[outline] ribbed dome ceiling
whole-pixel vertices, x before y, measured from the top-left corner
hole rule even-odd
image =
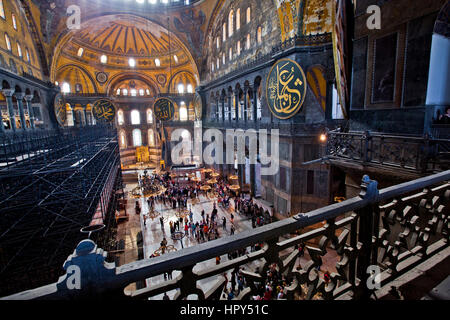
[[[72,41],[79,46],[102,52],[107,55],[112,55],[140,57],[158,57],[182,50],[175,37],[171,33],[170,46],[169,52],[169,38],[168,31],[157,24],[128,15],[117,15],[112,19],[105,19],[93,20],[73,35]]]

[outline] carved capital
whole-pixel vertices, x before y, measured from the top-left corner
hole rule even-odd
[[[5,97],[12,97],[15,91],[14,89],[2,89],[2,92]]]
[[[16,99],[20,101],[24,99],[25,95],[25,93],[16,93],[13,95],[17,98]]]
[[[27,95],[24,97],[25,101],[30,102],[31,102],[34,96],[32,95]]]

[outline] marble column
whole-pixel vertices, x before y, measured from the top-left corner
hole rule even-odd
[[[221,109],[222,115],[222,121],[225,121],[225,97],[221,97],[222,111]]]
[[[239,93],[237,93],[239,92],[235,93],[234,97],[235,105],[235,118],[236,124],[239,120]]]
[[[248,98],[248,88],[244,93],[244,103],[243,112],[244,122],[246,123],[248,120],[248,111],[249,113],[248,106],[249,105]]]
[[[230,96],[228,98],[228,119],[231,123],[232,119],[232,111],[231,113],[232,107],[232,99],[233,95],[231,93]]]
[[[16,98],[19,111],[19,113],[21,121],[21,129],[22,131],[26,131],[27,130],[26,125],[25,116],[23,106],[23,100],[25,96],[25,93],[15,93],[14,95]]]
[[[15,115],[12,98],[13,95],[15,90],[11,89],[3,89],[2,92],[6,99],[8,111],[10,119],[11,129],[12,129],[14,133],[16,130]]]
[[[87,121],[86,106],[84,107],[82,107],[82,118],[81,120],[82,126],[87,126]]]
[[[253,116],[253,121],[256,122],[257,122],[257,109],[258,99],[257,92],[258,92],[257,88],[253,88],[252,92],[253,94],[253,110],[252,108]]]
[[[35,118],[34,113],[31,102],[33,98],[33,95],[26,95],[24,98],[25,102],[28,112],[30,119],[30,125],[32,130],[36,129],[35,128],[35,122],[34,124]]]

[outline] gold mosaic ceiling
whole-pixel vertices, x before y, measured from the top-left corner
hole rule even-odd
[[[101,52],[107,55],[111,55],[141,57],[158,57],[169,53],[169,36],[168,31],[157,24],[128,15],[127,16],[117,15],[113,19],[107,19],[91,20],[79,31],[74,34],[72,41],[80,46]],[[170,52],[175,53],[181,49],[175,37],[171,33],[170,46]]]

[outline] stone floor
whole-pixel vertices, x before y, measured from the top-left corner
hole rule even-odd
[[[178,219],[176,215],[177,210],[160,203],[155,203],[155,210],[161,213],[165,220],[163,230],[161,227],[159,216],[153,219],[147,218],[144,226],[144,215],[149,214],[149,208],[145,198],[139,199],[128,199],[127,210],[129,216],[129,220],[119,225],[118,232],[119,239],[125,239],[125,253],[121,255],[120,264],[124,264],[137,260],[138,256],[137,251],[136,236],[138,232],[142,230],[143,236],[143,241],[144,258],[149,258],[156,250],[160,248],[160,243],[164,237],[168,240],[168,245],[172,245],[178,250],[182,250],[181,242],[171,239],[169,223],[170,220],[175,221]],[[227,209],[217,206],[220,237],[225,237],[230,235],[230,221],[231,213],[234,213],[234,218],[235,234],[252,228],[251,220],[244,216],[234,212],[234,203],[232,200],[230,207]],[[215,198],[210,198],[204,195],[200,195],[199,199],[192,201],[188,199],[188,208],[192,209],[194,222],[200,221],[202,209],[207,214],[211,214]],[[323,270],[327,269],[333,272],[337,257],[335,253],[331,252],[324,257]],[[204,292],[211,288],[216,281],[216,277],[202,280],[198,283]],[[184,248],[194,246],[198,244],[197,240],[190,235],[182,240]],[[152,286],[164,281],[164,276],[160,275],[146,280],[146,286]],[[196,264],[194,271],[210,267],[215,265],[215,259]],[[129,194],[139,184],[135,183],[127,183],[125,186],[125,194]],[[304,265],[309,259],[308,253],[305,256],[297,260],[296,264]],[[141,205],[141,215],[135,215],[135,203],[137,200]],[[253,270],[258,266],[258,262],[252,262],[245,267]],[[222,217],[226,217],[227,221],[227,231],[222,229]],[[228,260],[227,254],[220,257],[222,263]],[[177,277],[181,271],[174,271],[172,275],[173,278]],[[136,289],[134,284],[126,288],[127,291]],[[176,291],[167,292],[171,299]],[[162,299],[162,294],[151,299],[159,300]],[[180,231],[184,231],[184,226],[180,226]],[[139,171],[138,174],[144,174]]]

